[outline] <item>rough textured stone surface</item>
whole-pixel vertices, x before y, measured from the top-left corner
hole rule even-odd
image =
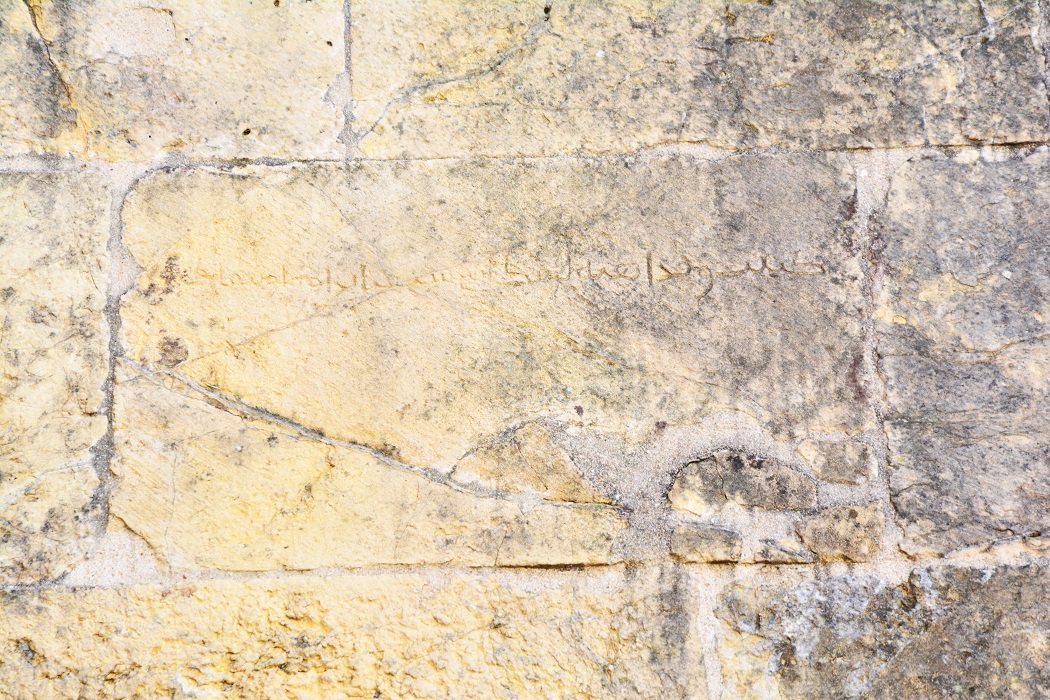
[[[12,0],[0,3],[0,699],[73,698],[658,698],[1050,698],[1047,569],[1050,564],[1050,70],[1050,0],[470,0]]]
[[[82,554],[95,527],[89,520],[102,506],[91,499],[98,482],[89,449],[104,436],[106,420],[101,411],[108,365],[102,312],[107,271],[108,201],[107,190],[96,175],[76,173],[0,174],[0,453],[0,583],[29,583],[63,574]]]
[[[683,524],[674,529],[670,542],[670,552],[676,560],[687,563],[726,563],[740,561],[742,544],[740,535],[732,530],[701,525]]]
[[[565,3],[409,1],[364,0],[354,3],[352,72],[357,136],[362,153],[372,157],[553,154],[576,151],[615,152],[668,143],[703,142],[722,147],[854,148],[1038,141],[1048,137],[1047,103],[1038,33],[1042,16],[1034,3],[1013,0],[948,2],[720,2],[697,0],[683,2],[597,1]]]
[[[723,622],[719,650],[726,686],[723,698],[873,698],[1042,698],[1050,694],[1050,667],[1046,662],[1050,649],[1050,575],[1044,565],[1015,568],[961,569],[947,568],[917,569],[900,585],[874,575],[847,575],[790,586],[771,584],[734,584],[722,594],[717,614]]]
[[[792,469],[777,462],[728,450],[723,450],[703,459],[688,464],[677,477],[669,493],[669,499],[673,507],[700,515],[706,515],[716,511],[727,502],[736,503],[743,506],[780,510],[804,510],[816,507],[816,491],[812,480]]]
[[[999,540],[1030,536],[1050,527],[1047,485],[1050,474],[1050,269],[1046,264],[1050,230],[1045,213],[1050,187],[1047,152],[1041,151],[1029,156],[992,161],[934,156],[915,159],[896,172],[879,233],[879,261],[887,276],[877,313],[882,373],[886,378],[892,497],[906,534],[904,550],[912,554],[939,554]]]
[[[687,424],[719,411],[734,410],[756,416],[773,435],[789,436],[810,430],[864,430],[873,420],[855,369],[864,359],[861,318],[865,308],[863,268],[851,218],[854,189],[847,165],[837,157],[807,156],[743,156],[715,164],[684,157],[639,160],[463,161],[274,169],[248,168],[231,173],[187,169],[160,173],[139,183],[124,209],[124,240],[145,272],[122,306],[123,328],[132,360],[176,373],[339,440],[362,444],[415,466],[449,470],[470,450],[519,423],[544,418],[583,429],[613,431],[634,442],[652,434],[654,424]]]
[[[673,573],[645,575],[628,582],[621,572],[612,571],[583,578],[564,574],[467,576],[455,574],[427,577],[413,574],[184,583],[170,588],[141,586],[104,589],[48,589],[4,594],[0,608],[0,681],[8,698],[86,697],[277,698],[310,697],[405,698],[543,697],[548,698],[705,698],[702,676],[687,668],[701,653],[688,642],[690,599]]]
[[[147,5],[131,0],[98,0],[91,2],[67,2],[63,0],[25,0],[33,10],[33,31],[22,54],[29,58],[43,54],[51,87],[47,91],[58,103],[43,105],[53,127],[41,133],[46,151],[85,153],[108,159],[151,160],[159,152],[175,152],[197,157],[245,158],[268,156],[299,158],[340,158],[344,150],[337,140],[343,121],[340,92],[345,92],[342,0],[286,0],[274,2],[167,0]],[[29,66],[13,73],[31,78]],[[26,26],[20,12],[17,27]],[[71,107],[76,121],[67,119]]]

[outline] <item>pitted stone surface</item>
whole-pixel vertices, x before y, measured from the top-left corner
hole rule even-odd
[[[278,698],[301,697],[422,698],[542,697],[547,698],[706,698],[699,651],[690,635],[691,598],[675,574],[647,574],[628,583],[620,571],[580,577],[565,573],[485,575],[375,575],[194,582],[169,587],[147,586],[89,589],[50,589],[5,593],[0,601],[0,684],[11,697],[169,697]]]
[[[1050,270],[1045,263],[1050,237],[1044,209],[1050,187],[1047,154],[1041,151],[1027,157],[971,162],[938,156],[914,159],[896,173],[879,233],[879,260],[887,278],[877,312],[881,371],[886,378],[892,497],[906,533],[905,551],[912,554],[938,554],[1033,535],[1050,527],[1046,484],[1050,474]]]
[[[1050,70],[1050,0],[470,0],[12,0],[0,4],[0,698],[628,698],[1050,698],[1047,575],[1050,551]]]
[[[932,568],[914,570],[905,582],[896,584],[879,576],[853,574],[789,585],[761,581],[730,586],[721,596],[716,614],[723,622],[719,650],[726,685],[723,698],[803,698],[810,700],[838,698],[893,699],[946,697],[1041,698],[1050,693],[1050,671],[1045,663],[1050,637],[1050,608],[1047,595],[1050,577],[1044,565],[979,569]]]
[[[108,194],[99,176],[85,173],[0,174],[0,454],[0,583],[27,584],[61,575],[84,554],[97,527],[91,521],[102,508],[91,496],[98,483],[89,449],[105,435],[106,421],[102,412],[103,386],[108,370],[107,336],[102,317],[107,270]]]
[[[947,2],[812,2],[804,0],[769,2],[657,2],[592,0],[571,3],[477,2],[467,4],[422,0],[393,4],[382,0],[364,0],[354,4],[352,71],[359,150],[369,157],[441,157],[475,155],[548,155],[571,152],[624,152],[663,144],[704,142],[719,147],[865,148],[1039,141],[1048,137],[1048,111],[1040,42],[1041,12],[1034,2],[1014,0]]]

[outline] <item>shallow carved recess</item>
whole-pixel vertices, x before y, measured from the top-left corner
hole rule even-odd
[[[776,2],[644,1],[548,3],[486,1],[467,3],[421,0],[392,4],[383,0],[354,2],[352,73],[358,147],[367,158],[538,155],[579,152],[627,152],[662,144],[701,142],[723,148],[881,148],[906,146],[1028,143],[1048,138],[1047,101],[1039,36],[1044,20],[1034,0],[966,0],[954,2],[867,0],[844,3],[780,0]]]
[[[106,434],[103,389],[108,370],[107,335],[102,313],[105,301],[109,198],[105,185],[97,175],[85,173],[0,173],[0,440],[0,583],[28,584],[60,576],[84,555],[98,526],[94,520],[104,508],[92,495],[99,483],[89,450]]]
[[[1045,260],[1050,241],[1045,206],[1050,189],[1047,152],[984,160],[966,152],[955,158],[940,155],[913,159],[895,174],[878,232],[878,260],[885,278],[877,310],[878,349],[887,390],[892,500],[905,530],[904,551],[915,556],[943,554],[1005,541],[1022,541],[1041,535],[1050,525],[1047,484],[1050,466],[1050,276]]]

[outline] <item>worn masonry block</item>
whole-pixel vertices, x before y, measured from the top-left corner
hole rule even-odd
[[[89,450],[106,432],[102,389],[108,372],[107,335],[102,313],[105,302],[109,198],[107,187],[96,175],[85,173],[1,173],[0,178],[0,583],[27,584],[59,576],[82,556],[96,527],[90,522],[102,506],[91,499],[98,482]]]
[[[130,0],[31,0],[35,25],[26,18],[26,5],[12,0],[10,14],[17,16],[17,37],[6,39],[6,45],[22,44],[17,62],[32,58],[40,67],[20,69],[12,74],[24,84],[37,74],[41,92],[55,104],[40,100],[51,128],[34,131],[45,151],[120,159],[151,160],[163,151],[201,158],[341,158],[344,149],[337,139],[343,124],[342,103],[345,90],[343,0],[284,0],[280,2],[249,2],[241,0],[163,0],[146,4]]]
[[[0,4],[0,155],[13,155],[46,151],[60,140],[64,133],[75,129],[76,111],[55,66],[50,62],[47,45],[35,29],[33,15],[26,3],[14,0]]]
[[[124,206],[124,241],[144,271],[121,309],[129,361],[116,403],[118,489],[112,511],[171,557],[222,568],[454,561],[465,563],[599,563],[616,560],[622,520],[613,489],[583,473],[550,435],[612,434],[634,445],[667,430],[725,412],[745,414],[775,439],[790,440],[812,431],[859,433],[875,425],[864,374],[865,276],[854,221],[852,172],[838,156],[743,156],[716,163],[681,157],[531,161],[457,161],[166,171],[140,181]],[[782,484],[741,477],[733,497],[768,505]],[[797,474],[799,492],[795,509],[815,506],[812,481]],[[245,545],[230,541],[242,521],[265,529]],[[323,524],[333,516],[357,524],[330,534]]]
[[[47,589],[4,594],[0,601],[0,686],[13,697],[179,697],[272,699],[294,697],[417,698],[707,698],[702,659],[692,627],[695,619],[687,585],[670,570],[627,576],[619,569],[583,574],[549,572],[492,576],[402,574],[198,582],[170,588],[139,586],[111,589]]]
[[[175,382],[156,383],[141,375],[122,381],[117,394],[116,475],[121,480],[110,504],[111,512],[148,541],[174,567],[265,571],[278,567],[296,569],[383,564],[460,564],[478,566],[605,564],[615,560],[613,546],[624,525],[623,517],[609,505],[543,501],[523,507],[496,491],[471,490],[430,471],[398,468],[370,453],[311,440],[280,423],[239,415],[235,406],[224,405]]]
[[[940,156],[916,159],[902,167],[894,177],[876,245],[885,277],[877,311],[879,352],[887,389],[892,498],[905,532],[904,551],[914,555],[943,554],[964,548],[1035,535],[1050,527],[1050,374],[1050,270],[1046,263],[1050,234],[1045,205],[1050,195],[1050,155],[1042,151],[989,162],[965,153],[957,159]]]
[[[668,143],[701,142],[724,148],[860,148],[1039,141],[1048,138],[1048,108],[1038,36],[1040,15],[1033,2],[1011,0],[812,2],[805,0],[758,2],[591,0],[571,3],[497,2],[450,3],[443,0],[362,0],[353,4],[352,65],[356,136],[363,154],[380,158],[485,155],[537,155],[573,152],[623,152]]]
[[[758,697],[813,700],[855,698],[878,700],[952,697],[1037,699],[1050,696],[1050,665],[1046,664],[1050,639],[1050,575],[1044,565],[974,569],[944,567],[914,570],[905,582],[895,583],[877,574],[849,574],[792,584],[769,577],[732,585],[722,592],[716,614],[722,621],[719,648],[726,700]]]

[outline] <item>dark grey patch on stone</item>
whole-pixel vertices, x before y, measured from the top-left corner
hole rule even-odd
[[[1024,157],[969,163],[938,155],[907,163],[893,178],[885,214],[878,219],[878,234],[885,246],[880,257],[885,280],[877,342],[887,389],[891,498],[905,531],[904,551],[914,556],[947,554],[961,549],[1023,539],[1050,526],[1050,384],[1046,368],[1050,365],[1050,222],[1045,213],[1050,196],[1050,154],[1042,149]]]
[[[807,582],[791,589],[735,584],[724,591],[715,615],[732,631],[749,635],[754,650],[770,654],[766,673],[774,677],[782,697],[815,700],[854,698],[877,700],[928,698],[1011,698],[1030,699],[1050,697],[1050,667],[1047,642],[1050,637],[1050,575],[1042,565],[988,569],[936,568],[914,570],[907,581],[896,586],[874,577],[848,575]]]

